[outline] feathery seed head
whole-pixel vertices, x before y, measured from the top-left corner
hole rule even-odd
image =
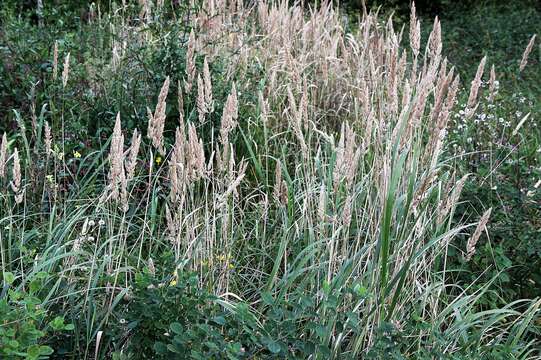
[[[523,54],[520,64],[519,68],[519,72],[522,72],[526,66],[527,65],[528,57],[533,47],[535,41],[536,35],[535,33],[530,40]]]
[[[4,133],[2,137],[2,140],[0,144],[0,178],[4,178],[5,174],[6,165],[8,157],[8,153],[7,142],[8,142],[6,133]]]
[[[64,89],[66,86],[68,81],[69,75],[70,58],[70,54],[69,51],[65,59],[64,64],[62,76],[62,82]]]

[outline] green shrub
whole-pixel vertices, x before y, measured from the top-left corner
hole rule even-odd
[[[4,286],[0,298],[0,354],[2,359],[18,359],[22,358],[32,360],[46,358],[54,352],[53,348],[46,344],[52,344],[55,336],[61,332],[73,330],[74,326],[70,324],[65,324],[62,316],[56,316],[53,320],[48,320],[47,312],[42,306],[42,302],[37,296],[45,278],[47,277],[47,273],[38,273],[28,285],[28,289],[25,291],[14,286],[15,277],[12,273],[6,272],[3,277]]]

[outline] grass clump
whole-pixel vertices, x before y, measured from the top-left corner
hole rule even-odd
[[[465,285],[455,277],[451,248],[467,262],[475,256],[479,239],[489,223],[490,209],[474,225],[455,221],[461,195],[469,180],[451,152],[453,115],[462,112],[466,122],[476,117],[483,104],[484,58],[470,87],[462,90],[457,72],[443,55],[441,22],[435,21],[425,46],[421,43],[421,27],[413,9],[408,39],[374,14],[365,14],[357,27],[349,26],[330,3],[308,9],[282,2],[261,2],[251,7],[240,2],[194,1],[186,4],[144,1],[139,5],[114,4],[108,12],[91,6],[87,20],[77,23],[80,30],[92,30],[95,54],[86,57],[79,46],[51,40],[43,78],[32,86],[27,107],[16,108],[7,119],[1,154],[0,237],[4,283],[25,293],[36,274],[43,274],[39,296],[48,315],[63,314],[71,332],[39,341],[63,358],[382,358],[453,358],[536,357],[540,300],[520,299],[501,306],[482,308],[481,301],[497,278]],[[8,7],[3,10],[4,22],[18,21]],[[10,27],[5,39],[17,39],[16,27]],[[459,240],[466,233],[473,234],[463,245]],[[455,105],[467,98],[463,111]]]

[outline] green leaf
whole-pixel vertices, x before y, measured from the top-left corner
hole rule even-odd
[[[51,355],[54,351],[51,347],[43,345],[39,347],[40,355],[45,355],[43,356]]]
[[[50,326],[55,330],[60,330],[64,328],[64,320],[62,317],[58,316],[57,316],[50,322]]]
[[[275,354],[279,353],[281,351],[281,347],[280,347],[279,343],[278,343],[274,341],[269,341],[267,345],[268,350],[272,353]]]
[[[36,344],[35,345],[31,345],[27,350],[27,359],[37,359],[40,355],[40,346]]]
[[[218,324],[223,326],[224,324],[225,326],[226,321],[224,317],[222,316],[215,316],[213,319],[214,322]]]
[[[265,291],[264,290],[261,294],[261,297],[264,303],[268,305],[272,305],[274,302],[274,300],[272,296],[269,292]]]
[[[176,322],[175,322],[170,325],[170,327],[172,332],[176,334],[181,335],[184,333],[184,329],[182,325],[180,323]]]
[[[160,342],[156,342],[153,347],[155,352],[158,354],[166,354],[168,350],[166,345],[164,343]]]
[[[30,282],[29,287],[30,293],[35,293],[40,290],[41,286],[41,281],[37,279],[35,279]]]
[[[10,272],[5,272],[4,275],[4,280],[6,284],[10,285],[14,283],[15,278],[14,274]]]

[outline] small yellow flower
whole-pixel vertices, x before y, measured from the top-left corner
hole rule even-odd
[[[177,280],[174,279],[170,281],[169,286],[176,286],[177,284]]]
[[[161,156],[157,156],[155,160],[156,164],[159,165],[161,164],[162,160]]]
[[[74,151],[73,154],[74,157],[77,158],[81,158],[81,154],[77,151]]]
[[[230,263],[229,262],[228,267],[230,270],[231,270],[235,268],[234,264]]]

